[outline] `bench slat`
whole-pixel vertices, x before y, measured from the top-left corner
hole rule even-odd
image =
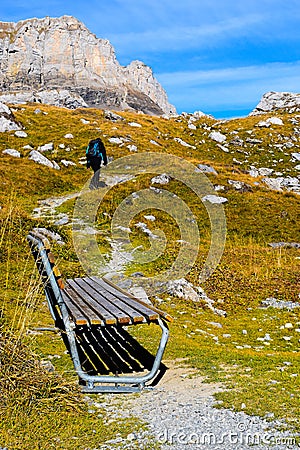
[[[106,324],[111,325],[116,324],[117,320],[111,312],[106,310],[105,308],[88,295],[86,291],[73,280],[69,279],[67,282],[67,288],[69,289],[70,295],[75,297],[77,302],[79,298],[84,309],[85,314],[89,317],[94,316],[98,317],[99,324],[103,320]]]
[[[123,324],[127,324],[131,323],[133,318],[130,316],[129,312],[125,312],[119,306],[118,301],[116,304],[111,302],[104,296],[102,294],[99,290],[96,284],[89,283],[87,278],[80,279],[82,278],[75,278],[74,282],[76,282],[78,286],[82,287],[97,303],[101,307],[105,308],[112,314],[117,318],[118,323]],[[142,322],[145,318],[141,318]]]
[[[94,277],[90,278],[84,278],[85,281],[110,302],[110,305],[115,305],[131,317],[133,323],[140,323],[149,320],[149,311],[141,311],[141,309],[137,307],[133,300],[131,304],[127,300],[126,296],[119,295],[117,296],[108,290],[102,285],[98,283],[98,278]]]
[[[107,292],[109,292],[115,299],[116,297],[124,303],[126,308],[133,308],[145,317],[146,317],[148,321],[155,321],[159,318],[159,314],[146,306],[136,301],[132,298],[128,296],[122,291],[112,285],[107,283],[102,279],[95,277],[90,278],[99,285]]]
[[[87,318],[83,315],[81,310],[73,303],[71,299],[67,294],[68,293],[62,290],[61,292],[62,296],[63,299],[67,307],[69,313],[72,319],[75,323],[77,325],[87,325],[89,324]]]
[[[102,317],[97,313],[91,309],[89,307],[84,300],[80,294],[80,292],[77,292],[69,286],[64,287],[64,292],[66,292],[70,298],[73,304],[75,304],[86,318],[90,324],[97,325],[102,324],[103,322]]]

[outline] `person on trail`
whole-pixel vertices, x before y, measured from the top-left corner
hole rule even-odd
[[[87,168],[92,168],[94,172],[93,176],[90,183],[90,189],[97,189],[100,187],[99,183],[100,169],[102,161],[105,166],[107,165],[107,159],[106,150],[102,141],[99,137],[90,141],[86,150]]]

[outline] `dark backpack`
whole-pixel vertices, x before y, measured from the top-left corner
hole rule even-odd
[[[88,145],[86,152],[87,157],[99,157],[103,159],[104,154],[105,152],[104,145],[100,138],[96,138],[98,139],[91,140]]]

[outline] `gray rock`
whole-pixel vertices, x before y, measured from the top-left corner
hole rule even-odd
[[[14,133],[16,137],[23,138],[24,138],[28,137],[27,133],[21,130],[19,130]]]
[[[10,156],[20,158],[21,156],[20,152],[14,149],[6,149],[1,152],[4,154],[6,154]]]
[[[44,165],[50,168],[54,168],[57,169],[52,162],[38,151],[34,150],[32,150],[29,155],[29,159],[39,164]]]
[[[218,175],[217,171],[212,167],[208,165],[202,164],[198,164],[198,166],[197,166],[200,172],[205,173],[211,173],[215,175]]]
[[[130,152],[137,152],[138,149],[136,145],[130,144],[132,145],[127,145],[127,149],[128,148]]]
[[[112,137],[107,140],[110,142],[110,143],[119,145],[124,143],[124,139],[122,138],[116,137]]]
[[[273,248],[293,248],[300,249],[300,243],[292,242],[276,242],[267,244]]]
[[[300,153],[294,152],[290,155],[292,155],[293,161],[300,161]]]
[[[64,159],[62,161],[61,159],[61,163],[66,167],[71,166],[76,166],[76,163],[72,162],[74,161],[69,161]]]
[[[224,143],[226,140],[226,136],[223,134],[217,131],[213,131],[209,134],[209,138],[210,138],[215,141],[219,143]]]
[[[151,181],[152,184],[159,184],[164,185],[169,183],[170,181],[170,176],[164,173],[162,174],[152,178]]]
[[[244,182],[235,180],[228,180],[228,184],[229,184],[234,187],[237,191],[242,192],[247,192],[252,191],[252,187]]]
[[[114,112],[107,110],[105,110],[104,113],[104,117],[109,120],[113,122],[122,121],[125,119],[123,117],[119,115]]]
[[[226,312],[215,307],[214,304],[215,302],[207,296],[203,289],[199,286],[192,286],[194,285],[183,278],[167,282],[167,292],[171,295],[175,297],[181,298],[195,302],[199,302],[201,301],[205,303],[205,304],[211,311],[220,316],[226,316]]]
[[[12,131],[19,130],[21,129],[21,125],[17,122],[12,112],[8,106],[3,103],[0,102],[0,132]]]
[[[207,194],[209,195],[205,195],[202,199],[202,201],[207,201],[213,204],[220,204],[228,202],[228,199],[224,197],[219,196],[211,194]]]
[[[54,145],[51,141],[51,143],[49,143],[42,145],[38,147],[38,151],[43,152],[48,151],[52,151],[54,149]]]
[[[300,303],[288,301],[283,301],[275,299],[277,298],[271,297],[262,301],[261,304],[265,307],[272,307],[278,309],[285,309],[292,310],[300,307]]]
[[[270,117],[265,121],[261,121],[256,125],[259,127],[267,127],[267,128],[271,126],[272,125],[280,125],[280,126],[284,125],[283,121],[280,118],[276,117]]]
[[[174,140],[175,141],[182,145],[182,146],[191,148],[196,149],[196,147],[194,146],[189,144],[180,138],[175,137]]]
[[[137,127],[138,128],[142,127],[142,125],[138,123],[134,122],[129,122],[128,125],[132,127]]]
[[[253,144],[253,145],[260,144],[263,142],[261,139],[253,138],[247,138],[246,141],[246,143]]]

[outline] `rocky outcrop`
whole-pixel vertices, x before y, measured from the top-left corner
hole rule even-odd
[[[51,90],[29,91],[21,91],[17,92],[0,94],[0,101],[6,103],[12,104],[33,103],[39,103],[62,107],[65,107],[71,109],[75,109],[79,107],[88,107],[87,103],[83,99],[80,95],[74,92],[72,94],[70,91],[63,89],[53,89]]]
[[[269,92],[264,94],[260,101],[254,110],[249,115],[255,115],[260,114],[265,112],[269,112],[281,109],[285,109],[289,111],[289,112],[293,112],[300,111],[300,93],[280,92]]]
[[[2,103],[0,103],[0,132],[12,131],[21,129],[21,124],[18,123],[15,118],[12,112],[8,106]]]
[[[98,38],[87,29],[83,23],[70,16],[64,16],[59,18],[30,19],[16,23],[8,23],[0,22],[0,86],[2,93],[19,93],[30,92],[44,100],[41,95],[41,91],[65,89],[80,96],[87,105],[118,110],[130,109],[158,115],[163,114],[176,113],[175,108],[168,101],[166,93],[162,87],[154,77],[151,69],[141,62],[135,61],[125,67],[121,66],[117,61],[113,47],[108,40]]]

